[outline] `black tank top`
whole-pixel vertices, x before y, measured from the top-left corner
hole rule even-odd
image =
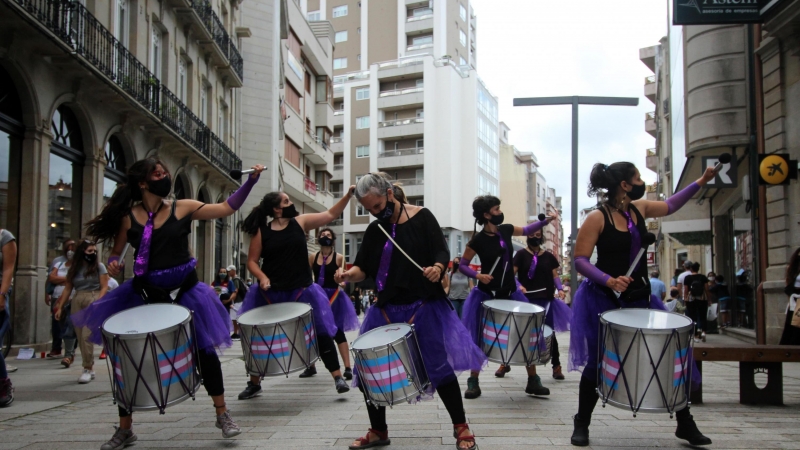
[[[604,228],[597,241],[596,247],[597,251],[597,258],[596,267],[613,278],[625,275],[632,261],[630,253],[631,245],[631,234],[627,231],[619,231],[615,226],[607,210],[604,206],[600,209],[604,216]],[[648,233],[644,218],[632,203],[629,207],[630,214],[635,215],[636,227],[641,237]],[[646,264],[640,263],[631,276],[635,280],[640,281],[642,277],[647,281]]]
[[[150,246],[150,255],[148,265],[148,270],[160,270],[178,266],[184,264],[193,258],[189,249],[189,241],[188,237],[190,233],[193,213],[188,214],[180,220],[175,217],[176,202],[172,202],[170,216],[165,223],[158,228],[154,228]],[[138,223],[131,210],[130,215],[131,226],[127,232],[127,240],[136,250],[134,259],[138,254],[145,225]]]
[[[271,288],[277,290],[291,290],[308,286],[312,284],[311,270],[308,264],[308,252],[305,232],[293,217],[284,230],[271,230],[271,222],[260,227],[262,246],[261,256],[263,260],[261,270],[270,280]]]
[[[334,251],[327,257],[330,258],[325,266],[325,268],[323,288],[338,288],[339,286],[334,279],[335,272],[339,267],[336,261],[336,252]],[[312,271],[315,283],[318,283],[320,267],[317,261],[320,255],[319,251],[315,256]]]

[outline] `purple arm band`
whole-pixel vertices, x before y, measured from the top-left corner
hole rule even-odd
[[[110,256],[107,261],[107,265],[109,265],[113,262],[118,262],[120,258],[118,257],[120,256]]]
[[[559,291],[563,291],[563,286],[559,277],[554,277],[554,282],[556,287]]]
[[[469,266],[471,260],[462,257],[460,260],[459,270],[462,274],[466,275],[471,278],[477,278],[478,273]]]
[[[260,175],[254,178],[250,176],[247,177],[247,181],[234,193],[226,200],[229,206],[234,210],[239,210],[244,203],[250,192],[252,188],[256,183],[259,179]]]
[[[537,231],[543,228],[548,224],[547,220],[540,221],[534,222],[527,225],[522,228],[523,232],[523,236],[528,236]]]
[[[667,216],[677,211],[689,201],[701,188],[695,181],[693,183],[673,195],[665,202],[668,206]]]
[[[587,257],[581,256],[575,257],[575,263],[577,271],[592,281],[602,286],[606,286],[607,280],[611,278],[608,274],[606,274],[593,265],[591,263]]]

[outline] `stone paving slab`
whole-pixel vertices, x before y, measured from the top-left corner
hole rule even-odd
[[[166,414],[136,413],[133,427],[140,440],[130,449],[208,448],[245,450],[256,449],[319,449],[346,448],[355,438],[364,434],[369,425],[363,397],[356,389],[338,395],[324,368],[312,379],[299,379],[296,374],[265,379],[261,397],[241,402],[235,397],[247,385],[238,344],[222,357],[227,405],[244,432],[234,439],[223,439],[214,425],[214,408],[202,388],[194,401],[189,400],[168,409]],[[20,370],[12,375],[17,397],[11,407],[0,410],[0,449],[96,449],[110,437],[118,420],[116,407],[112,403],[105,361],[96,362],[97,380],[82,386],[75,381],[82,370],[78,360],[69,370],[61,367],[58,360],[12,361]],[[497,364],[492,364],[481,374],[482,397],[465,401],[466,413],[482,449],[513,450],[571,446],[572,416],[577,408],[579,373],[569,373],[563,382],[551,379],[549,369],[538,368],[544,384],[552,390],[549,397],[530,397],[523,392],[527,379],[524,369],[516,366],[502,380],[493,376]],[[784,364],[784,406],[751,406],[738,404],[738,364],[705,362],[704,367],[704,396],[707,403],[691,407],[699,427],[714,441],[713,449],[800,449],[800,427],[796,426],[800,411],[800,364]],[[675,422],[665,414],[640,414],[635,419],[629,410],[597,406],[591,429],[591,449],[665,448],[682,449],[692,448],[674,437]],[[455,448],[450,419],[441,401],[437,398],[414,405],[403,404],[386,411],[393,449],[436,450]],[[559,335],[562,356],[568,353],[568,334]],[[730,337],[708,335],[709,342],[726,342]],[[467,374],[461,374],[460,383],[465,388]]]

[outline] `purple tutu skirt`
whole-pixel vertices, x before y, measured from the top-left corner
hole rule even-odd
[[[312,313],[317,333],[324,336],[334,337],[338,329],[325,291],[317,284],[312,283],[309,287],[290,290],[276,290],[272,289],[264,291],[254,284],[252,288],[248,290],[239,312],[239,317],[250,310],[269,304],[282,303],[297,301],[308,304],[312,307]]]
[[[529,302],[545,309],[545,325],[549,326],[557,332],[569,331],[572,318],[572,309],[559,299],[528,298]]]
[[[391,323],[406,323],[413,318],[413,323],[421,353],[431,384],[426,393],[425,398],[430,398],[437,386],[454,380],[461,372],[483,367],[487,364],[487,357],[472,341],[468,333],[447,300],[443,298],[435,301],[420,301],[406,305],[387,305],[382,308],[372,307],[368,310],[360,330],[361,335],[373,329]],[[358,375],[355,367],[353,386],[358,388]],[[387,322],[384,311],[391,322]]]
[[[340,288],[325,288],[323,289],[328,297],[329,304],[333,313],[335,323],[338,329],[344,331],[351,331],[358,330],[360,325],[353,302],[344,290]]]
[[[482,314],[482,302],[494,299],[491,295],[483,291],[475,286],[470,292],[464,303],[462,311],[462,322],[470,334],[473,343],[479,346],[482,340],[482,326],[481,322]],[[529,303],[528,299],[519,289],[510,295],[512,301],[513,300]],[[473,370],[477,370],[479,367],[473,367]]]
[[[210,352],[227,348],[231,346],[232,325],[229,314],[213,288],[199,281],[196,285],[181,295],[177,303],[192,311],[198,348]],[[106,319],[119,312],[145,304],[142,297],[133,290],[133,279],[128,279],[116,289],[107,293],[84,310],[72,315],[74,326],[84,326],[91,330],[90,341],[102,345],[102,333],[101,328]],[[144,275],[147,284],[165,288],[179,285],[195,267],[197,261],[193,259],[185,264],[168,269],[152,271]]]
[[[570,343],[568,367],[569,371],[583,371],[590,368],[599,369],[597,357],[600,321],[598,316],[607,311],[619,308],[598,285],[589,280],[584,280],[578,289],[572,303],[572,318],[570,330]],[[623,308],[644,308],[667,311],[661,299],[651,295],[649,299],[628,303],[623,303]],[[699,388],[701,381],[701,376],[696,364],[692,358],[692,390]]]

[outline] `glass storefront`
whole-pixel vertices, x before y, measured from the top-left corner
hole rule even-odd
[[[64,241],[70,239],[78,240],[81,236],[81,203],[83,163],[85,159],[80,129],[73,113],[66,106],[62,105],[56,110],[51,123],[52,140],[49,170],[48,212],[48,235],[47,258],[48,265],[53,259],[61,254],[61,248]]]

